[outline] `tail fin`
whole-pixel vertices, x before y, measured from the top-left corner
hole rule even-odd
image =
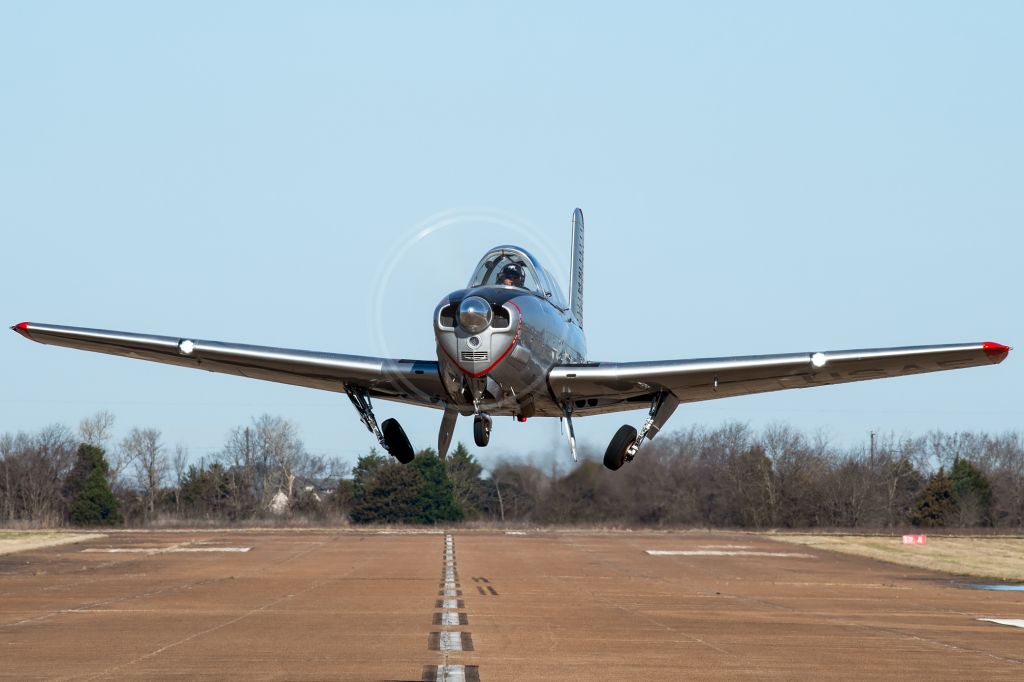
[[[569,299],[570,310],[577,323],[583,327],[583,297],[584,275],[584,225],[583,214],[581,208],[576,208],[573,214],[572,223],[572,246],[571,277],[569,289]]]

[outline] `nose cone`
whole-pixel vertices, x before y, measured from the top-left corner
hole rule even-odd
[[[469,296],[463,300],[459,306],[459,325],[471,334],[477,334],[486,329],[491,322],[493,313],[489,302],[478,296]]]
[[[521,321],[520,309],[511,299],[523,293],[505,288],[492,287],[454,292],[440,302],[434,312],[434,326],[438,349],[438,359],[443,364],[448,363],[463,374],[472,377],[480,377],[485,375],[510,353],[517,340]]]

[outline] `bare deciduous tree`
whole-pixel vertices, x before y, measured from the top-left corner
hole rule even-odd
[[[91,417],[83,418],[79,425],[79,432],[82,442],[106,450],[107,443],[112,436],[115,419],[114,415],[106,410],[100,410]]]
[[[121,443],[120,450],[125,456],[125,460],[134,462],[136,484],[146,500],[146,507],[150,516],[154,514],[156,496],[169,470],[169,463],[160,440],[160,432],[155,429],[141,429],[134,428]]]
[[[62,524],[65,511],[65,501],[62,489],[64,479],[73,466],[77,442],[70,430],[61,425],[52,425],[33,435],[22,433],[15,435],[5,434],[0,440],[0,517],[6,521],[26,521],[37,525],[54,526]]]
[[[175,453],[173,457],[172,463],[175,479],[174,495],[175,499],[175,508],[176,514],[181,515],[181,491],[188,465],[188,450],[181,444],[175,445]]]

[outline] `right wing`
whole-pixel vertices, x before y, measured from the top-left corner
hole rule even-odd
[[[441,408],[444,393],[436,361],[400,360],[268,347],[222,342],[23,322],[10,328],[26,338],[41,343],[109,354],[281,383],[339,392],[357,388],[366,390],[372,397]]]
[[[581,415],[609,412],[645,407],[653,397],[663,392],[671,393],[681,402],[692,402],[796,388],[803,388],[995,364],[1006,358],[1010,347],[990,342],[975,343],[738,357],[619,363],[596,363],[555,366],[549,374],[549,387],[556,401],[571,403]]]

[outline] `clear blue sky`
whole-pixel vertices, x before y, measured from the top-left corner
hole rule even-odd
[[[568,268],[570,211],[580,205],[587,216],[586,326],[592,360],[660,359],[988,340],[1019,346],[1003,366],[703,403],[680,408],[668,428],[741,419],[756,427],[777,421],[828,433],[838,444],[866,443],[868,430],[920,433],[934,428],[1000,431],[1024,427],[1024,323],[1021,316],[1024,186],[1023,4],[1012,2],[628,4],[615,7],[464,3],[4,3],[0,9],[0,322],[25,320],[370,355],[434,358],[430,313],[443,293],[462,286],[485,247],[511,241],[536,250],[563,277]],[[344,396],[32,344],[5,330],[0,335],[0,433],[78,420],[104,407],[118,415],[118,436],[133,426],[161,428],[166,444],[183,443],[196,458],[219,449],[228,430],[265,411],[295,420],[310,450],[353,460],[373,444]],[[517,453],[564,465],[568,457],[555,420],[502,421],[482,459]],[[398,416],[417,447],[435,444],[439,412],[380,403],[379,417]],[[577,421],[580,440],[599,452],[623,421],[640,423],[640,412]],[[411,244],[418,226],[450,224]],[[471,420],[462,419],[455,437],[471,443]]]

